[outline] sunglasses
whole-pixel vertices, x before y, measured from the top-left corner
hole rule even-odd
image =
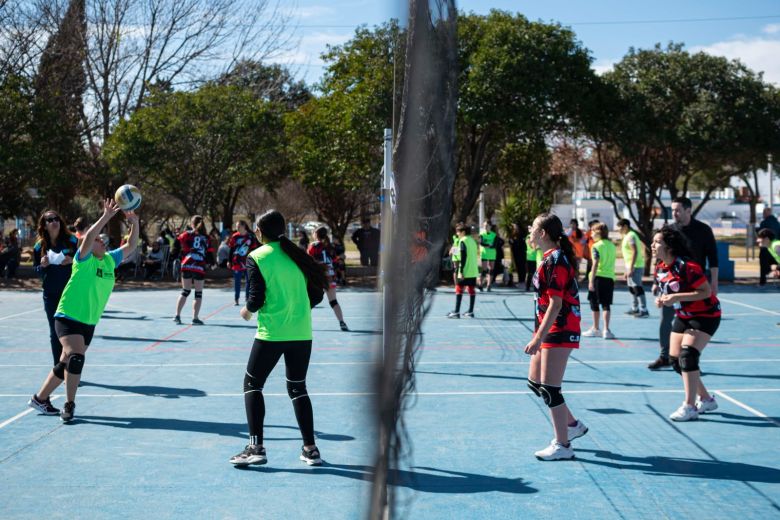
[[[44,219],[46,223],[60,222],[60,218],[57,216],[53,216],[51,217],[47,217]]]

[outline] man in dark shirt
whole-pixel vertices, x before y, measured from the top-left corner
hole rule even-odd
[[[374,266],[378,265],[378,253],[380,242],[380,230],[371,226],[370,219],[362,219],[362,227],[353,233],[351,239],[356,245],[360,253],[360,261],[362,266]]]
[[[766,283],[767,275],[771,270],[771,265],[775,263],[771,254],[767,248],[761,246],[759,254],[759,267],[760,273],[759,285],[764,286]],[[763,211],[763,219],[756,231],[757,232],[763,229],[768,229],[772,231],[775,237],[780,237],[780,223],[776,217],[772,214],[772,208],[765,207]]]
[[[686,238],[688,247],[692,260],[701,266],[704,271],[709,271],[710,284],[713,296],[718,294],[718,264],[717,247],[712,229],[707,224],[692,218],[692,201],[686,197],[677,197],[672,202],[672,215],[675,222],[670,226],[678,231]],[[674,308],[664,306],[661,310],[661,319],[659,329],[660,355],[655,361],[648,365],[648,369],[655,370],[672,365],[669,358],[669,347],[672,324],[675,315]],[[656,294],[658,288],[654,285],[652,293]]]

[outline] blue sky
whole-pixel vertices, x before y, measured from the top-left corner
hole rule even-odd
[[[555,21],[571,26],[584,46],[591,51],[596,71],[605,70],[623,57],[629,47],[648,48],[659,42],[684,42],[689,49],[739,59],[756,71],[764,71],[766,80],[780,86],[780,0],[656,0],[652,2],[635,2],[624,0],[552,0],[538,1],[482,0],[463,0],[458,3],[459,10],[483,14],[494,8],[521,13],[532,20]],[[281,59],[309,83],[317,82],[323,70],[318,55],[330,44],[340,44],[350,39],[356,27],[362,24],[374,26],[399,14],[402,2],[373,0],[299,0],[293,14],[299,26],[300,46]]]

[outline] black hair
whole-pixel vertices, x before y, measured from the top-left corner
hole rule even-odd
[[[318,240],[323,241],[327,239],[328,241],[329,239],[328,234],[328,230],[326,227],[322,226],[315,230],[315,235]]]
[[[771,229],[766,228],[762,228],[764,229],[759,230],[757,236],[760,238],[767,238],[770,240],[774,240],[776,237],[774,233]]]
[[[535,218],[540,220],[539,228],[544,230],[551,240],[557,243],[568,262],[573,268],[576,264],[576,257],[573,248],[564,231],[563,225],[560,219],[555,215],[551,213],[542,213]]]
[[[629,220],[624,218],[622,219],[620,219],[617,223],[618,227],[626,227],[630,229],[631,228],[631,224]]]
[[[298,267],[302,272],[308,283],[323,290],[328,289],[328,280],[323,266],[319,264],[303,250],[288,239],[285,234],[286,227],[285,220],[282,214],[275,210],[269,210],[258,218],[257,225],[265,240],[271,242],[278,241],[283,251]]]
[[[192,226],[194,230],[203,235],[208,235],[208,233],[204,221],[203,217],[199,215],[194,215],[191,220]]]
[[[243,226],[247,231],[251,233],[251,228],[247,221],[243,220],[239,220],[237,224],[239,226],[237,227]]]
[[[682,196],[678,196],[680,197],[675,197],[672,201],[672,203],[676,203],[680,204],[686,209],[691,209],[692,207],[692,202],[689,198]]]
[[[654,234],[658,233],[661,234],[664,243],[674,256],[678,257],[689,258],[691,255],[685,237],[678,231],[667,224],[660,229],[655,231]]]

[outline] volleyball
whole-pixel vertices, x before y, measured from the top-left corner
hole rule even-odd
[[[114,197],[116,202],[123,211],[131,211],[137,209],[140,205],[142,197],[138,188],[132,185],[126,184],[117,189]]]

